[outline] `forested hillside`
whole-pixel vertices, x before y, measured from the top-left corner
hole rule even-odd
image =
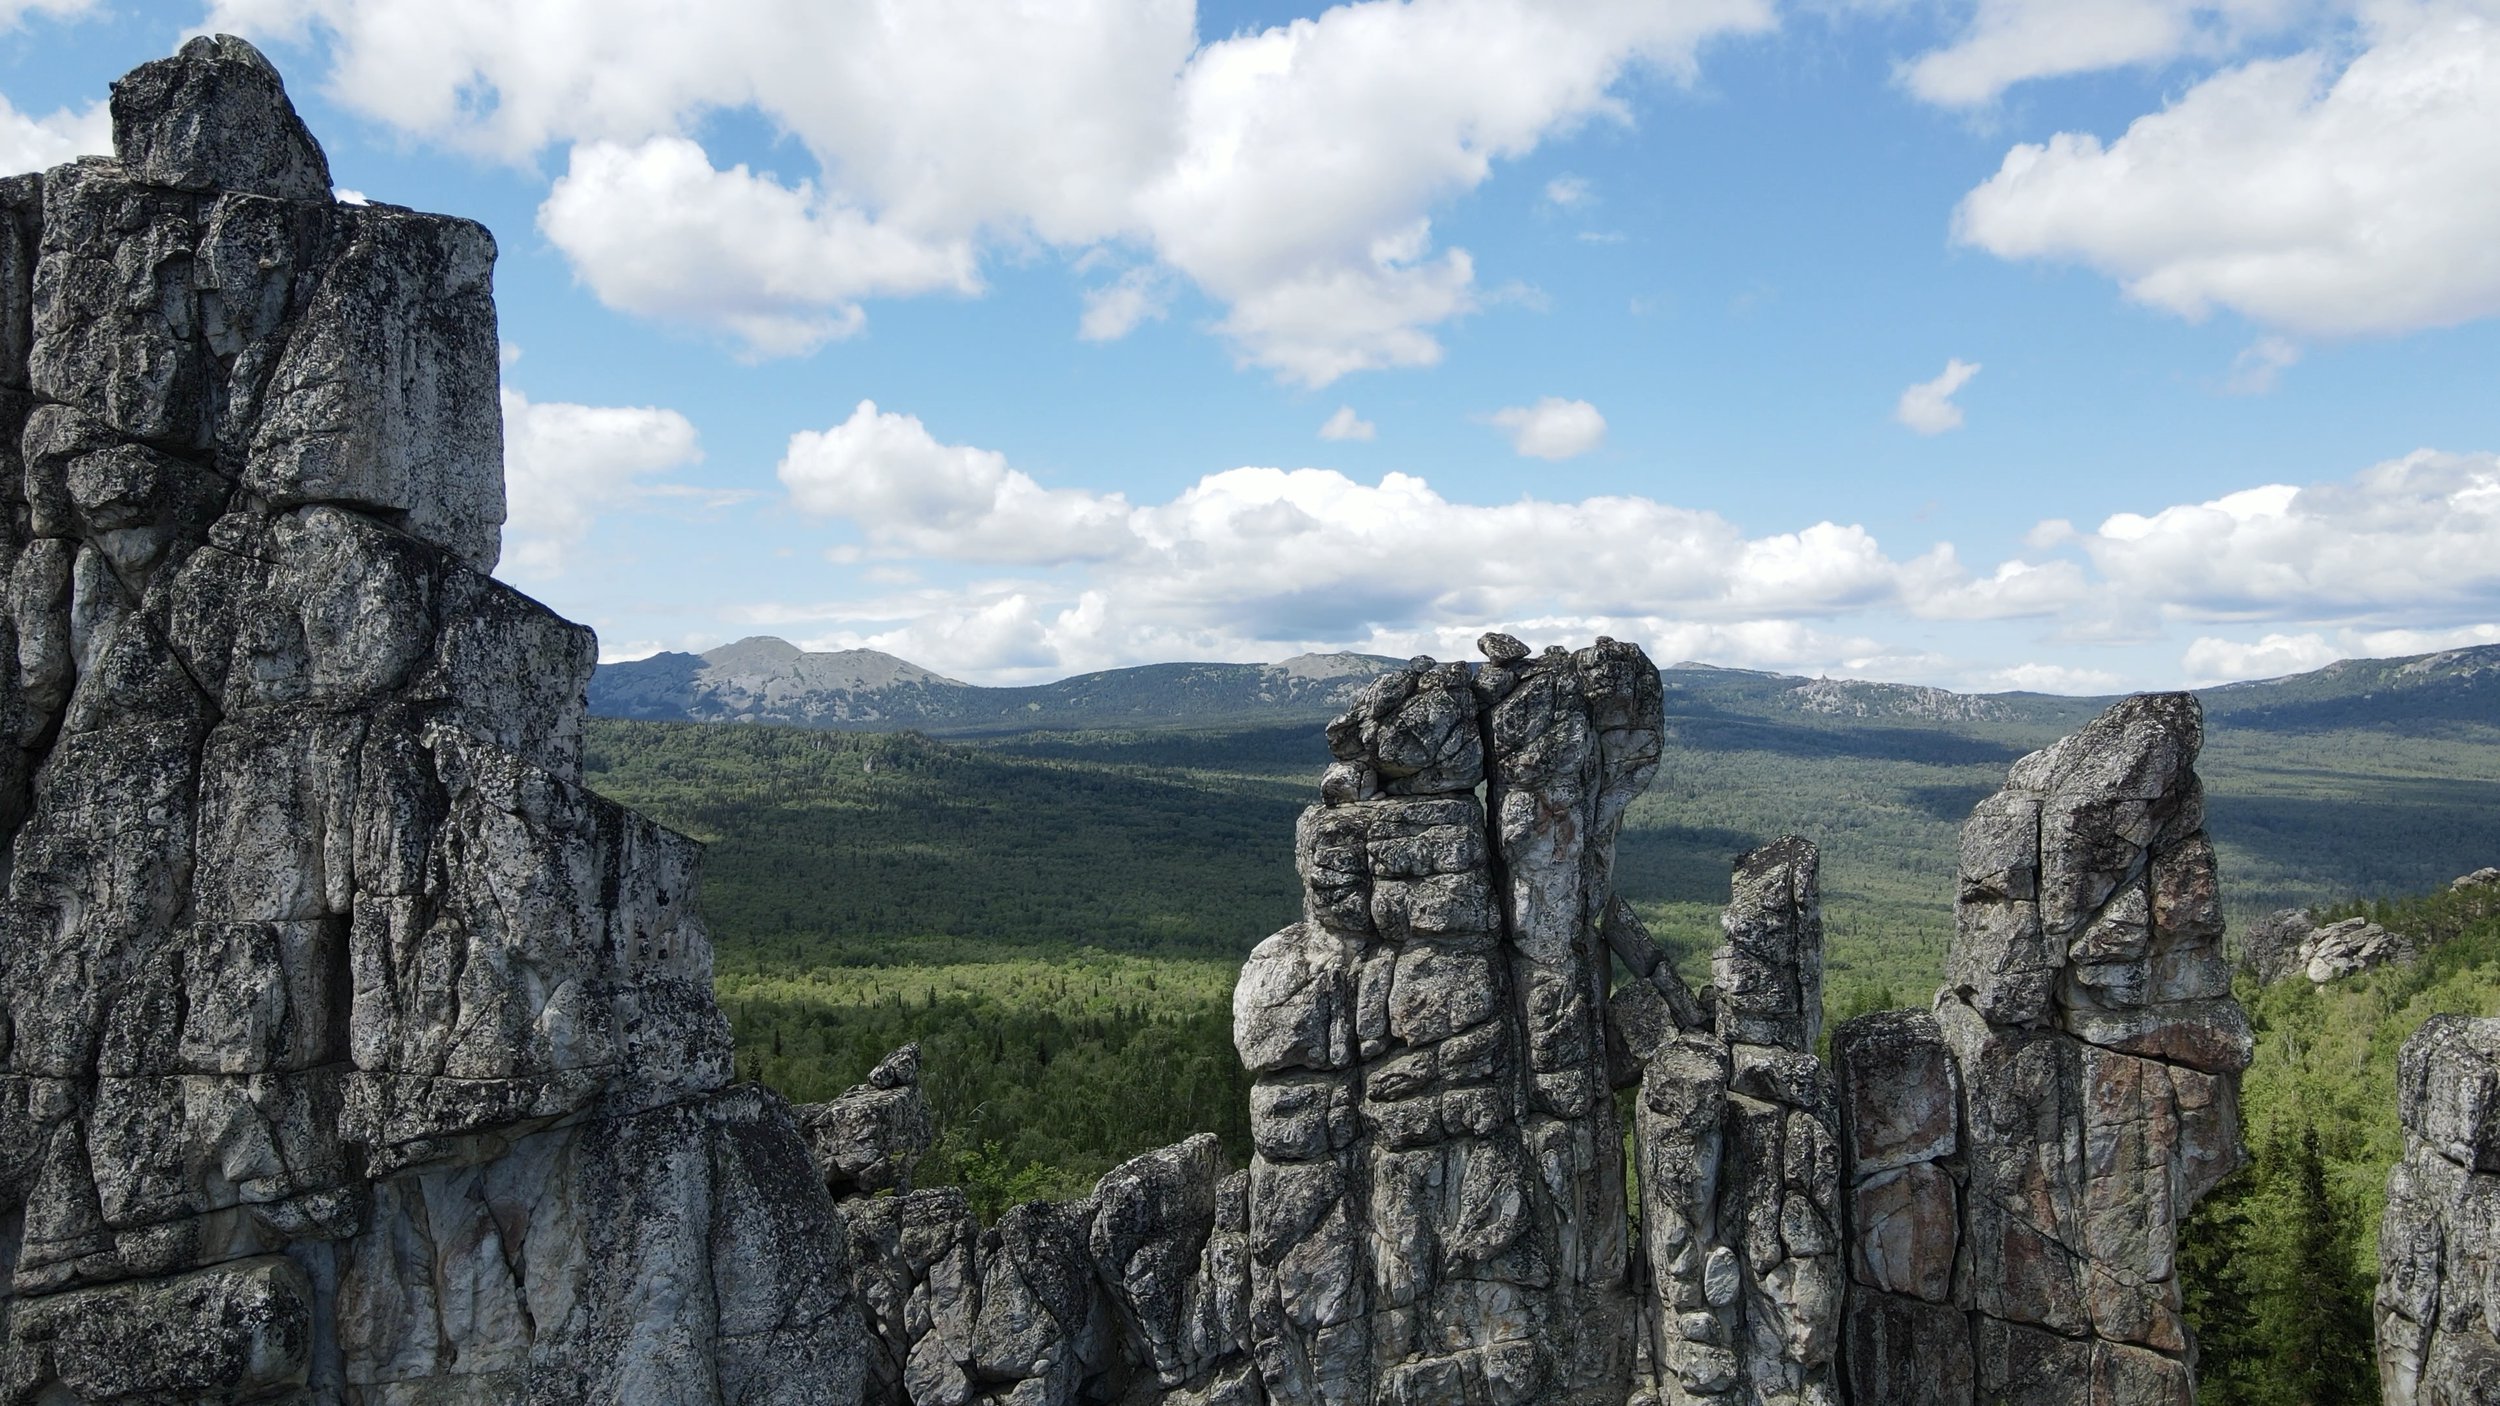
[[[804,1099],[851,1084],[892,1045],[919,1037],[949,1139],[938,1172],[1000,1181],[1037,1165],[1054,1186],[1076,1186],[1133,1152],[1233,1117],[1245,1088],[1229,1050],[1228,990],[1240,956],[1297,912],[1290,837],[1325,755],[1311,725],[1200,732],[1034,733],[973,744],[886,733],[592,720],[586,761],[593,786],[709,843],[705,900],[744,1070]],[[1836,1014],[1921,1001],[1936,982],[1950,926],[1955,835],[1970,806],[1999,785],[2011,760],[2072,724],[2061,718],[1958,720],[1795,711],[1778,717],[1685,693],[1675,699],[1668,761],[1626,822],[1618,881],[1692,973],[1705,970],[1734,854],[1790,830],[1823,846],[1831,1003]],[[2500,728],[2451,721],[2429,736],[2383,727],[2242,726],[2225,710],[2213,718],[2203,768],[2234,923],[2276,907],[2426,890],[2500,857]]]

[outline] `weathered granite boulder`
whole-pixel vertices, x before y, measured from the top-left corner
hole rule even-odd
[[[2355,917],[2322,926],[2304,910],[2285,909],[2257,922],[2241,944],[2241,964],[2264,985],[2299,974],[2318,986],[2387,964],[2413,962],[2420,954],[2420,943],[2411,936],[2384,928],[2365,918]]]
[[[2398,1096],[2405,1141],[2403,1156],[2391,1174],[2380,1236],[2380,1281],[2376,1298],[2378,1356],[2383,1397],[2389,1406],[2476,1406],[2500,1400],[2500,1018],[2432,1017],[2406,1044],[2399,1055]]]
[[[1847,1169],[1850,1294],[1847,1365],[1850,1400],[2034,1403],[2185,1403],[2193,1399],[2193,1347],[2182,1319],[2174,1258],[2178,1226],[2195,1203],[2241,1161],[2236,1086],[2252,1050],[2247,1018],[2230,996],[2213,852],[2202,830],[2202,789],[2192,769],[2203,731],[2193,696],[2131,697],[2057,745],[2016,762],[2005,790],[1979,805],[1963,834],[1957,934],[1933,1014],[1888,1013],[1856,1020],[1835,1034]]]
[[[490,578],[503,513],[491,237],[469,221],[331,201],[325,164],[266,60],[240,39],[200,38],[115,86],[116,155],[0,184],[0,394],[10,471],[0,478],[0,708],[12,745],[0,749],[0,1401],[43,1402],[845,1402],[859,1399],[865,1354],[843,1233],[787,1106],[759,1089],[732,1089],[690,843],[581,788],[579,737],[592,637]]]
[[[825,1172],[828,1192],[837,1200],[893,1189],[909,1190],[913,1170],[936,1137],[935,1121],[919,1084],[920,1051],[917,1043],[903,1046],[878,1064],[862,1083],[832,1101],[793,1108],[812,1158]]]

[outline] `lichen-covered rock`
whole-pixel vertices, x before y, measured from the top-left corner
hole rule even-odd
[[[113,94],[117,155],[0,183],[0,407],[8,433],[0,625],[0,810],[0,1344],[0,1401],[821,1403],[857,1401],[866,1360],[844,1234],[787,1107],[759,1090],[726,1090],[729,1047],[695,895],[696,847],[581,787],[580,724],[592,637],[490,578],[503,508],[490,238],[468,221],[331,201],[326,166],[265,59],[242,41],[215,36],[132,73]]]
[[[2390,1406],[2445,1406],[2500,1401],[2500,1019],[2434,1016],[2406,1043],[2398,1058],[2398,1098],[2405,1139],[2403,1156],[2391,1173],[2379,1240],[2380,1280],[2376,1298],[2378,1360],[2383,1397]]]
[[[1645,1246],[1653,1289],[1645,1309],[1649,1369],[1635,1378],[1660,1403],[1836,1401],[1844,1281],[1839,1134],[1834,1087],[1813,1051],[1818,1037],[1821,933],[1817,850],[1792,835],[1738,858],[1714,969],[1720,976],[1716,1032],[1682,1033],[1653,1052],[1642,1077],[1636,1117]]]
[[[1851,1309],[1849,1377],[1856,1400],[1887,1399],[1936,1360],[1957,1366],[1913,1389],[1916,1399],[2020,1403],[2192,1401],[2192,1346],[2182,1317],[2174,1253],[2178,1228],[2196,1201],[2240,1163],[2236,1084],[2252,1048],[2247,1018],[2230,996],[2213,851],[2202,830],[2202,789],[2192,769],[2203,731],[2192,695],[2131,697],[2057,745],[2016,762],[2005,790],[1979,805],[1963,833],[1957,934],[1933,1017],[1894,1012],[1855,1021],[1835,1035],[1848,1172]]]
[[[828,1192],[838,1200],[894,1189],[908,1190],[913,1170],[936,1136],[935,1122],[919,1083],[920,1049],[916,1043],[903,1046],[877,1065],[862,1084],[827,1102],[793,1109],[815,1162],[825,1171]]]

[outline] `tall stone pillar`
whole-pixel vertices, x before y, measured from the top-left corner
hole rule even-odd
[[[1932,1020],[1893,1013],[1852,1024],[1836,1041],[1848,1134],[1852,1294],[1848,1368],[1855,1398],[2043,1403],[2089,1399],[2123,1405],[2193,1402],[2192,1358],[2175,1271],[2176,1230],[2197,1200],[2240,1163],[2237,1081],[2251,1054],[2249,1025],[2230,993],[2214,864],[2194,769],[2202,718],[2192,694],[2131,697],[2068,738],[2015,764],[2005,789],[1979,806],[1963,832],[1956,936]],[[1950,1126],[1937,1099],[1940,1075],[1954,1093]]]
[[[1619,1403],[1631,1345],[1620,1133],[1609,1091],[1603,1026],[1609,964],[1603,935],[1614,829],[1658,758],[1660,697],[1655,670],[1636,648],[1612,643],[1530,659],[1516,641],[1489,635],[1482,670],[1421,660],[1376,684],[1328,731],[1335,762],[1297,834],[1306,916],[1255,951],[1235,992],[1236,1045],[1253,1074],[1250,1230],[1254,1351],[1268,1394],[1289,1403]]]
[[[2500,1400],[2500,1018],[2433,1017],[2407,1042],[2399,1056],[2397,1083],[2405,1151],[2391,1174],[2379,1242],[2380,1278],[2376,1298],[2377,1346],[2383,1397],[2388,1406],[2482,1406]]]
[[[1766,1403],[1837,1403],[1836,1360],[1842,1310],[1835,1094],[1815,1050],[1821,1025],[1819,856],[1813,844],[1792,835],[1738,858],[1704,1027],[1682,1018],[1677,1033],[1631,1052],[1645,1055],[1636,1114],[1646,1261],[1652,1282],[1644,1312],[1649,1364],[1641,1400],[1671,1406],[1755,1406]],[[1619,1024],[1662,1029],[1660,1022],[1632,1016],[1642,1002],[1618,1000]],[[1671,1016],[1680,1005],[1668,985],[1660,1003]]]

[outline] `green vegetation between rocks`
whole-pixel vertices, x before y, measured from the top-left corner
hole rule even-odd
[[[740,1070],[804,1101],[838,1093],[894,1046],[918,1038],[946,1140],[923,1168],[923,1181],[961,1181],[995,1202],[1080,1190],[1122,1158],[1202,1129],[1221,1132],[1235,1161],[1246,1155],[1245,1088],[1229,1043],[1229,990],[1240,956],[1299,910],[1290,836],[1325,758],[1316,726],[1133,733],[1037,733],[979,743],[942,743],[915,735],[592,719],[586,762],[592,786],[708,843],[704,904],[717,936],[721,995],[737,1036]],[[1757,716],[1695,704],[1672,713],[1668,762],[1626,820],[1617,881],[1690,976],[1705,978],[1733,855],[1790,830],[1823,847],[1831,1018],[1920,1001],[1936,984],[1950,928],[1957,827],[2015,759],[2080,719],[1947,723]],[[2241,726],[2227,712],[2213,719],[2202,769],[2235,926],[2271,908],[2425,889],[2500,858],[2500,727],[2443,718],[2394,728],[2338,714],[2330,727]],[[2378,973],[2320,995],[2288,986],[2249,995],[2262,1032],[2248,1103],[2258,1166],[2237,1201],[2260,1239],[2280,1228],[2304,1119],[2317,1123],[2322,1184],[2338,1210],[2345,1261],[2366,1266],[2395,1133],[2387,1060],[2431,1010],[2498,1010],[2477,965],[2446,987],[2422,986],[2477,949],[2466,939],[2411,973]]]
[[[2404,1042],[2434,1013],[2500,1015],[2500,889],[2476,888],[2390,902],[2346,903],[2321,910],[2325,921],[2361,915],[2432,944],[2417,963],[2384,967],[2317,987],[2297,974],[2269,987],[2239,990],[2257,1032],[2257,1055],[2243,1082],[2243,1117],[2253,1162],[2199,1207],[2186,1229],[2180,1252],[2190,1314],[2206,1358],[2198,1399],[2207,1406],[2300,1406],[2377,1400],[2370,1307],[2387,1175],[2403,1149],[2395,1092],[2395,1059]]]

